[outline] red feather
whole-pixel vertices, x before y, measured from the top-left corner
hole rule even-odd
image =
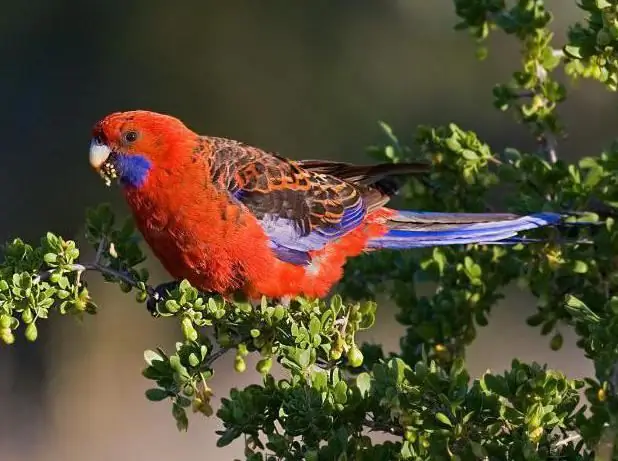
[[[198,136],[175,118],[143,111],[111,114],[94,127],[94,136],[115,152],[128,156],[145,156],[152,166],[140,187],[124,186],[124,193],[139,229],[157,257],[175,279],[185,278],[200,290],[228,295],[240,290],[252,298],[296,296],[323,297],[342,276],[346,259],[362,254],[368,239],[382,235],[387,231],[385,221],[395,212],[381,207],[388,200],[387,189],[388,168],[383,166],[373,170],[378,174],[373,183],[367,173],[372,169],[339,163],[317,162],[296,163],[233,141]],[[326,244],[322,249],[309,251],[310,265],[296,265],[277,258],[260,221],[260,213],[277,213],[311,230],[327,229],[341,221],[345,209],[358,203],[362,196],[366,204],[366,213],[360,225]],[[302,201],[300,208],[293,203],[295,199],[288,190],[300,194],[315,194]],[[243,204],[232,195],[238,186],[248,193],[264,195],[243,196]],[[415,167],[417,173],[427,169],[421,164],[398,166],[408,174]],[[329,175],[327,171],[339,172],[342,177],[356,178],[355,182]],[[130,130],[138,134],[137,140],[129,140],[125,135]],[[282,190],[284,195],[271,195],[274,190]]]

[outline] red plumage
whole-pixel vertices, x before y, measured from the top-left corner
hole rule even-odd
[[[368,167],[356,167],[346,164],[315,161],[306,163],[307,167],[231,140],[199,136],[175,118],[144,111],[110,114],[94,126],[93,133],[96,144],[109,147],[109,156],[122,155],[123,163],[114,157],[115,165],[107,158],[95,166],[104,172],[119,168],[118,162],[128,171],[131,160],[141,156],[150,164],[139,185],[124,182],[123,191],[141,233],[167,271],[176,279],[185,278],[200,290],[228,295],[239,290],[254,299],[262,295],[278,298],[290,296],[324,297],[341,277],[346,260],[363,252],[368,239],[386,233],[385,220],[392,211],[380,207],[389,197],[367,180]],[[265,202],[293,200],[285,197],[266,197],[274,191],[294,191],[301,194],[314,194],[314,202],[323,202],[308,210],[305,203],[297,213],[293,204],[279,214],[314,228],[329,221],[336,224],[343,214],[345,202],[355,203],[364,195],[368,212],[359,225],[315,250],[306,251],[310,260],[304,264],[295,264],[278,258],[269,244],[269,238],[257,217],[265,214],[264,207],[272,206],[275,212],[278,205]],[[255,195],[255,212],[234,197],[230,182]],[[393,170],[392,164],[388,170],[374,170],[375,184]],[[410,171],[424,171],[426,166],[419,164],[398,167]],[[347,181],[328,174],[330,171],[352,179]]]
[[[561,218],[558,214],[542,213],[533,215],[402,212],[383,207],[398,188],[394,176],[426,173],[429,165],[422,163],[386,164],[363,166],[316,160],[292,161],[233,140],[197,135],[176,118],[147,111],[135,111],[110,114],[94,126],[89,161],[107,179],[118,177],[139,229],[157,257],[175,279],[186,279],[202,291],[219,293],[227,297],[240,290],[253,299],[264,295],[274,298],[298,296],[324,297],[342,276],[346,260],[370,249],[385,248],[400,249],[434,245],[500,241],[515,242],[518,231],[558,223]]]

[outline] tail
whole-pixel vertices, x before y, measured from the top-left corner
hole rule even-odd
[[[452,213],[397,211],[395,215],[389,218],[386,224],[389,230],[382,236],[371,239],[368,243],[368,248],[378,249],[382,248],[391,249],[401,249],[477,243],[482,244],[509,244],[534,242],[539,240],[522,238],[517,233],[536,228],[561,224],[566,215],[548,212],[542,212],[524,216],[512,214],[476,213]]]

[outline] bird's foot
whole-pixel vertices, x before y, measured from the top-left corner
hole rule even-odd
[[[279,298],[277,301],[277,303],[287,308],[289,308],[292,300],[292,297],[290,296],[286,296]]]
[[[284,296],[279,298],[267,298],[269,305],[281,305],[289,309],[292,298],[289,296]],[[262,301],[262,297],[246,297],[242,295],[238,298],[247,302],[255,309],[260,308]]]
[[[153,317],[158,317],[160,315],[157,309],[158,303],[171,291],[178,287],[181,282],[175,281],[168,282],[162,283],[155,287],[151,293],[150,292],[146,303],[147,309]]]
[[[349,317],[349,310],[345,317],[338,319],[334,322],[334,325],[340,326],[340,335],[345,338],[345,333],[348,325]]]

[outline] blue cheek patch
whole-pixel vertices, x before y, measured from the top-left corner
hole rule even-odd
[[[115,165],[118,171],[121,183],[126,186],[139,187],[143,184],[151,167],[151,162],[145,157],[138,154],[130,155],[118,153]]]

